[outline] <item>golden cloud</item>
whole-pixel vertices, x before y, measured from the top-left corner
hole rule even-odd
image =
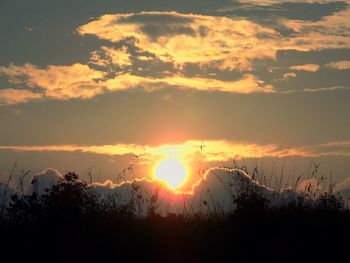
[[[163,78],[150,78],[132,75],[128,73],[118,75],[113,79],[106,80],[103,84],[109,91],[113,91],[129,89],[140,87],[146,90],[151,91],[155,89],[159,89],[161,85],[166,86],[175,86],[182,89],[189,89],[201,91],[218,91],[234,93],[241,93],[245,94],[254,93],[271,93],[275,92],[273,86],[267,84],[250,74],[244,75],[242,79],[235,81],[223,81],[210,78],[191,77],[187,77],[175,75]]]
[[[77,98],[88,99],[103,93],[138,88],[150,91],[166,86],[203,91],[216,91],[242,93],[246,94],[260,92],[270,93],[275,91],[273,86],[265,83],[249,72],[253,67],[254,59],[275,59],[278,50],[291,50],[308,51],[333,48],[350,48],[350,36],[345,32],[350,32],[350,7],[317,21],[282,20],[283,25],[293,30],[294,34],[285,37],[275,30],[244,19],[233,19],[217,16],[209,16],[190,14],[181,14],[174,12],[143,12],[135,14],[117,14],[105,15],[78,28],[79,35],[94,35],[101,39],[116,42],[130,41],[140,53],[132,55],[128,47],[115,48],[104,46],[92,53],[88,65],[79,64],[67,65],[50,65],[44,68],[40,68],[30,64],[20,66],[10,65],[6,67],[0,67],[0,74],[8,77],[10,82],[17,85],[25,84],[27,89],[9,89],[1,91],[1,100],[3,104],[14,104],[39,99],[50,99],[65,100]],[[177,70],[173,75],[167,74],[163,77],[156,77],[135,75],[129,68],[134,64],[133,57],[144,61],[149,59],[145,52],[154,53],[154,59],[158,59],[178,65]],[[182,72],[182,67],[187,63],[194,63],[203,67],[215,67],[221,70],[239,70],[244,71],[240,79],[225,81],[209,77],[187,77]],[[315,72],[319,70],[320,66],[315,64],[295,65],[289,69]],[[348,60],[328,63],[326,67],[342,70],[350,67]],[[283,76],[284,80],[295,76],[295,73],[288,73]],[[330,87],[317,90],[334,90],[340,88]],[[105,68],[105,71],[95,69],[94,66]],[[272,1],[260,1],[266,3]],[[18,98],[14,98],[16,93]]]
[[[189,89],[201,91],[219,91],[233,93],[240,93],[244,94],[255,93],[271,93],[275,92],[273,86],[266,84],[251,74],[247,74],[237,81],[223,81],[211,78],[197,77],[188,77],[177,75],[170,76],[162,78],[158,78],[144,77],[130,74],[130,73],[118,74],[115,78],[101,82],[101,85],[105,86],[107,90],[112,91],[131,89],[139,87],[147,91],[152,91],[160,88],[163,86],[171,86],[183,89]]]
[[[30,64],[26,64],[22,66],[16,66],[11,64],[9,67],[0,67],[0,74],[7,76],[9,79],[10,83],[19,84],[24,84],[28,87],[33,89],[36,88],[41,88],[42,97],[53,99],[65,100],[75,98],[87,99],[103,92],[102,86],[98,84],[98,80],[104,77],[106,73],[92,69],[89,66],[80,64],[75,64],[68,66],[57,66],[51,65],[45,68],[39,68]],[[29,91],[24,94],[30,95],[25,99],[27,100],[31,99],[31,94]]]
[[[269,93],[274,92],[273,87],[264,83],[251,74],[244,75],[243,78],[236,81],[223,81],[210,78],[204,78],[196,77],[188,78],[183,76],[175,75],[162,78],[154,78],[135,75],[127,72],[118,74],[112,78],[106,78],[107,73],[93,69],[88,66],[80,64],[76,64],[69,66],[48,66],[47,68],[41,69],[29,64],[23,66],[16,66],[12,65],[0,68],[0,73],[7,76],[10,82],[16,84],[24,84],[30,89],[22,90],[8,89],[2,91],[0,97],[3,104],[15,104],[43,98],[60,100],[77,99],[75,98],[88,99],[106,92],[113,92],[141,88],[147,91],[152,91],[165,86],[171,86],[183,89],[189,89],[201,91],[218,91],[234,93],[243,93],[245,94],[259,92]],[[126,61],[122,60],[123,65],[119,60],[118,64],[123,66],[128,65]],[[41,88],[41,90],[35,93],[30,90],[36,88]],[[100,65],[107,62],[99,60]]]
[[[310,21],[292,20],[285,20],[284,25],[288,28],[292,29],[295,33],[295,36],[283,40],[282,46],[286,49],[292,49],[302,51],[306,51],[327,49],[350,48],[350,37],[348,33],[350,30],[350,5],[345,9],[323,18],[319,21],[314,22]],[[350,4],[349,0],[345,2]]]
[[[137,48],[154,54],[163,61],[171,62],[179,66],[189,63],[194,63],[204,66],[215,66],[221,69],[237,69],[246,71],[252,69],[253,60],[266,58],[275,59],[277,50],[291,50],[308,51],[335,48],[350,48],[350,37],[346,32],[350,31],[350,8],[337,12],[316,22],[284,19],[282,24],[296,33],[285,37],[272,29],[244,19],[232,19],[224,17],[189,14],[181,14],[174,12],[143,12],[135,14],[123,14],[105,15],[78,28],[78,32],[82,35],[94,35],[101,39],[117,42],[129,39],[134,39]],[[277,3],[277,1],[244,1],[252,3],[256,2],[268,4]],[[328,1],[309,1],[313,2],[330,2]]]
[[[289,72],[284,74],[283,75],[283,80],[287,80],[291,78],[295,78],[296,76],[297,75],[293,72]]]
[[[0,146],[0,150],[27,151],[69,152],[76,152],[100,154],[104,155],[115,156],[131,155],[139,157],[141,161],[147,162],[151,162],[161,157],[178,156],[185,158],[190,158],[195,154],[201,156],[204,161],[210,162],[225,161],[233,159],[271,157],[281,158],[295,156],[306,157],[329,156],[335,155],[350,156],[350,150],[339,150],[330,149],[329,152],[326,148],[341,146],[349,147],[350,143],[346,141],[338,142],[332,142],[325,144],[312,146],[300,147],[282,148],[274,144],[264,145],[260,145],[252,143],[242,143],[224,140],[209,140],[204,142],[196,140],[190,140],[180,144],[169,144],[154,146],[147,145],[129,144],[104,145],[94,146],[62,145],[30,146]]]
[[[209,140],[204,142],[197,140],[189,140],[179,144],[148,145],[130,144],[100,145],[94,146],[64,145],[26,146],[0,146],[0,150],[7,150],[25,152],[76,152],[103,155],[110,157],[127,156],[131,157],[135,170],[140,171],[144,178],[126,175],[118,179],[117,184],[109,180],[103,183],[97,183],[93,185],[99,187],[114,188],[130,183],[146,181],[151,183],[155,182],[154,178],[150,172],[152,167],[162,159],[167,158],[177,158],[190,168],[189,173],[191,174],[182,190],[193,192],[195,188],[206,176],[212,170],[208,168],[222,164],[232,160],[239,160],[243,158],[274,158],[299,157],[312,158],[326,156],[343,156],[350,157],[350,142],[346,141],[328,143],[319,145],[299,147],[282,148],[274,144],[264,145],[260,145],[252,143],[243,143],[225,140]]]
[[[315,64],[303,64],[305,65],[301,65],[291,66],[290,68],[291,70],[302,71],[317,72],[320,68],[320,66]]]
[[[121,68],[127,67],[132,65],[131,56],[128,51],[126,47],[122,47],[118,49],[110,48],[112,47],[102,46],[100,50],[92,52],[90,60],[90,63],[93,64],[104,67],[108,67],[109,65],[113,65],[118,66]]]
[[[348,60],[345,60],[341,61],[331,62],[325,65],[326,67],[337,70],[346,70],[350,69],[350,61]]]
[[[188,14],[181,14],[174,12],[143,12],[136,14],[123,14],[105,15],[89,23],[78,28],[79,35],[94,35],[102,39],[117,42],[129,39],[136,39],[135,44],[137,48],[154,54],[163,61],[172,62],[176,65],[181,66],[187,63],[194,63],[202,65],[215,65],[222,69],[233,69],[248,70],[252,68],[251,61],[258,58],[275,58],[276,53],[274,49],[275,44],[278,34],[274,29],[268,28],[247,20],[235,20],[223,17],[219,17]]]
[[[23,103],[27,102],[31,100],[37,100],[42,98],[42,94],[33,92],[28,90],[17,89],[7,88],[9,89],[4,89],[0,90],[0,105],[9,105]]]
[[[178,76],[167,78],[163,80],[170,85],[182,86],[187,88],[191,88],[196,90],[217,91],[229,92],[240,93],[260,93],[258,92],[267,93],[271,93],[275,92],[273,86],[271,85],[264,84],[264,82],[257,79],[254,75],[250,74],[246,74],[243,78],[237,81],[223,81],[210,78],[189,78]]]

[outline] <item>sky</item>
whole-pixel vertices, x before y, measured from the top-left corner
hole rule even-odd
[[[190,171],[187,189],[195,183],[201,170],[231,165],[235,161],[241,166],[253,167],[258,165],[265,174],[285,172],[289,176],[306,175],[316,162],[320,164],[320,172],[342,183],[349,176],[350,160],[350,1],[312,0],[215,0],[128,0],[74,0],[0,0],[0,171],[4,181],[13,164],[17,162],[16,173],[29,170],[34,174],[49,168],[57,169],[61,173],[74,170],[86,179],[90,170],[94,182],[102,183],[108,181],[118,184],[118,175],[132,165],[133,173],[128,178],[152,178],[154,167],[163,157],[175,156],[185,162]]]

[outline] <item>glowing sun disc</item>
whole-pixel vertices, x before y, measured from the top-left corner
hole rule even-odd
[[[154,174],[155,178],[159,180],[163,181],[171,188],[175,189],[179,187],[185,182],[187,175],[187,173],[185,165],[177,158],[168,158],[160,161],[156,166]]]

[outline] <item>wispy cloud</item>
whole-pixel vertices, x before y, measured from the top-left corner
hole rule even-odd
[[[36,93],[29,90],[8,88],[10,89],[4,89],[0,90],[0,105],[9,105],[23,103],[33,100],[38,100],[42,98],[42,94],[40,93]]]
[[[307,88],[302,90],[302,92],[318,92],[331,91],[346,90],[350,90],[350,87],[336,86],[334,86],[332,87],[313,88]]]
[[[302,71],[317,72],[320,68],[320,66],[315,64],[303,64],[305,65],[301,65],[291,66],[290,68],[291,70]]]
[[[350,61],[348,60],[342,60],[344,61],[339,61],[331,62],[325,65],[325,67],[326,67],[337,70],[349,70],[350,68]]]
[[[157,159],[166,156],[181,156],[185,158],[190,158],[195,154],[202,156],[203,160],[210,162],[221,161],[225,161],[233,159],[249,158],[272,157],[281,158],[294,156],[307,157],[330,156],[350,156],[350,142],[346,141],[338,142],[331,142],[326,144],[298,147],[283,148],[275,144],[264,145],[260,145],[252,143],[242,143],[224,140],[214,140],[202,141],[190,140],[180,144],[161,145],[153,146],[149,145],[127,144],[103,145],[84,146],[74,145],[56,145],[34,146],[0,146],[0,150],[27,151],[67,152],[75,152],[90,153],[114,156],[131,155],[138,156],[143,162],[152,162]]]
[[[107,78],[107,73],[93,69],[86,65],[76,64],[69,66],[49,66],[45,69],[41,69],[29,64],[22,66],[16,66],[12,65],[0,68],[0,73],[9,77],[10,82],[16,84],[25,84],[28,89],[10,89],[0,90],[0,104],[17,104],[39,99],[53,99],[57,100],[82,99],[88,99],[107,92],[115,92],[123,90],[130,90],[138,88],[148,91],[153,91],[165,87],[171,87],[201,91],[216,91],[247,94],[252,93],[268,93],[275,92],[273,86],[265,83],[251,74],[245,74],[242,78],[235,81],[222,81],[211,78],[197,77],[187,77],[180,75],[172,75],[158,78],[135,75],[128,72],[118,74],[113,77]],[[98,61],[100,65],[108,62]],[[34,92],[32,91],[38,88],[41,90]],[[121,63],[127,63],[124,59]]]
[[[210,78],[201,78],[197,77],[193,78],[188,78],[180,76],[176,76],[163,79],[167,84],[172,85],[188,88],[196,90],[209,91],[219,91],[237,93],[245,93],[245,94],[262,92],[263,93],[271,93],[275,92],[275,91],[272,85],[265,84],[264,82],[258,79],[252,74],[246,74],[243,78],[237,81],[223,81]]]
[[[302,93],[311,93],[326,92],[339,91],[346,90],[350,90],[350,87],[338,86],[331,86],[333,87],[329,87],[313,88],[306,88],[299,90],[291,90],[279,92],[281,94],[285,94]]]
[[[296,76],[297,75],[293,72],[289,72],[284,74],[283,75],[283,80],[287,80],[291,78],[295,78]]]
[[[285,19],[283,23],[286,27],[294,31],[293,37],[283,40],[283,47],[301,51],[320,50],[325,49],[350,48],[350,37],[348,33],[350,29],[350,5],[348,5],[346,9],[336,12],[333,14],[325,17],[318,21],[314,22],[310,21],[292,20]],[[349,0],[345,2],[350,4]]]
[[[0,67],[0,75],[6,75],[9,79],[10,83],[17,84],[25,84],[30,89],[40,88],[41,96],[46,98],[64,100],[75,98],[81,98],[83,99],[90,98],[98,94],[102,93],[102,87],[98,84],[98,80],[104,77],[106,73],[95,70],[86,65],[79,64],[75,64],[67,66],[59,66],[51,65],[44,68],[39,68],[30,64],[26,64],[22,66],[11,65],[7,67]],[[27,91],[23,95],[28,95],[24,100],[30,100],[33,96]]]

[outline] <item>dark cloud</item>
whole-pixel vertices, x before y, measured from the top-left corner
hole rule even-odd
[[[280,66],[287,67],[292,66],[298,64],[311,64],[309,63],[318,64],[324,64],[328,63],[332,61],[345,60],[350,60],[350,49],[326,49],[322,50],[313,50],[309,51],[285,50],[281,50],[277,51],[276,66]]]
[[[194,19],[190,17],[179,16],[178,14],[146,13],[139,13],[131,16],[123,17],[118,19],[117,23],[134,24],[141,24],[140,29],[150,37],[154,39],[163,36],[167,36],[183,34],[192,36],[196,36],[196,32],[190,27],[185,25],[194,22]]]

